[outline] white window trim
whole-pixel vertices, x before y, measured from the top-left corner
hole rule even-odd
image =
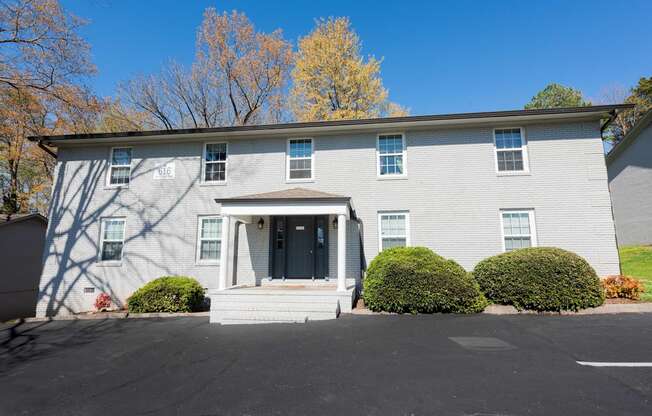
[[[315,178],[315,142],[314,138],[310,137],[293,137],[287,139],[286,144],[286,183],[314,182]],[[311,142],[311,174],[310,178],[296,178],[294,179],[290,178],[290,160],[298,160],[309,159],[307,158],[290,158],[290,145],[291,141],[295,141],[297,140],[310,140]]]
[[[220,243],[220,253],[218,253],[218,258],[215,260],[204,260],[200,259],[201,245],[202,237],[201,239],[202,223],[203,219],[219,219],[222,221],[222,217],[219,215],[198,215],[197,228],[196,251],[196,256],[195,261],[197,265],[209,265],[214,266],[220,264],[221,252],[223,247]],[[216,241],[221,241],[222,237],[221,232]],[[224,224],[222,222],[221,227]]]
[[[405,134],[401,132],[390,132],[386,133],[381,133],[377,134],[376,141],[376,151],[377,179],[382,180],[403,179],[407,178],[408,174],[407,151],[407,142]],[[401,174],[391,174],[381,175],[380,152],[379,144],[381,136],[390,136],[392,135],[400,135],[402,139],[402,149],[403,171]]]
[[[201,173],[200,184],[203,185],[226,185],[228,179],[229,157],[229,143],[225,141],[212,141],[210,142],[204,142],[202,145]],[[208,144],[224,144],[226,151],[226,160],[223,162],[213,162],[216,163],[225,163],[225,177],[223,181],[218,180],[208,181],[205,180],[206,164],[206,150]]]
[[[126,227],[126,217],[117,216],[119,217],[104,217],[100,218],[99,250],[98,261],[101,265],[110,265],[120,266],[124,258],[125,253]],[[110,220],[122,220],[123,224],[123,228],[122,235],[123,235],[121,256],[120,260],[102,260],[103,254],[103,246],[105,241],[114,242],[119,240],[104,240],[105,228],[105,223]]]
[[[526,135],[526,131],[524,127],[516,126],[503,126],[494,128],[492,134],[493,138],[495,169],[498,176],[509,176],[530,175],[529,165],[528,142]],[[523,170],[515,171],[500,171],[498,165],[498,160],[497,155],[499,151],[496,141],[496,130],[502,130],[504,129],[520,129],[521,135],[521,140],[522,144],[520,150],[522,151],[523,165]],[[513,149],[504,149],[505,151],[512,150],[519,150],[515,148]]]
[[[114,146],[109,149],[108,166],[108,170],[106,178],[106,182],[105,186],[108,188],[128,188],[131,183],[131,177],[134,155],[133,147],[129,146]],[[131,160],[129,166],[129,184],[111,184],[111,177],[112,169],[114,166],[112,162],[113,160],[113,153],[115,149],[131,149]],[[124,167],[128,165],[114,165],[117,167]]]
[[[382,242],[383,238],[382,231],[382,216],[389,215],[405,215],[405,231],[406,247],[411,246],[410,229],[410,216],[409,211],[379,211],[377,217],[378,221],[377,225],[378,239],[378,253],[382,252]],[[396,237],[404,237],[402,236],[386,236],[387,238]]]
[[[529,208],[527,209],[499,209],[500,225],[500,230],[502,245],[502,252],[506,252],[505,239],[504,224],[503,213],[527,213],[529,218],[530,232],[531,247],[537,247],[537,233],[535,216],[534,209]],[[524,236],[526,235],[510,235],[510,237],[515,237]]]

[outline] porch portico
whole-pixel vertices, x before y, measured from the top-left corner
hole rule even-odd
[[[282,191],[215,199],[221,206],[222,219],[220,261],[217,289],[211,293],[211,322],[229,323],[278,322],[302,322],[306,320],[334,318],[340,312],[350,312],[357,282],[347,276],[347,254],[347,232],[351,227],[352,211],[349,197],[300,188],[294,188]],[[267,255],[268,275],[266,279],[256,279],[253,284],[249,281],[244,285],[239,278],[236,261],[238,242],[237,224],[247,224],[248,229],[256,232],[269,234],[258,239],[268,241],[267,250],[248,248],[249,257]],[[329,232],[332,228],[336,245],[336,256],[329,252]],[[334,258],[334,267],[329,265]]]

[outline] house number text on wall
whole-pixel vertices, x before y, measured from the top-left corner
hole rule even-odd
[[[161,165],[157,166],[154,172],[154,180],[171,179],[175,179],[175,165],[174,160]]]

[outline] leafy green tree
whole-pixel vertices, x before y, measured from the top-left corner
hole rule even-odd
[[[555,83],[551,83],[533,97],[529,103],[525,105],[525,109],[542,109],[551,108],[574,107],[580,107],[593,105],[590,102],[583,99],[581,91]]]
[[[652,110],[652,76],[640,78],[637,85],[630,90],[630,95],[624,101],[635,106],[633,109],[620,112],[610,125],[604,134],[605,140],[617,144],[636,124],[648,111]]]

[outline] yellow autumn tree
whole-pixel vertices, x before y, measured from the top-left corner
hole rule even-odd
[[[361,54],[361,41],[351,26],[349,19],[345,17],[333,18],[320,19],[311,33],[300,39],[295,59],[295,66],[292,72],[291,108],[296,120],[302,121],[373,118],[385,116],[401,116],[407,114],[407,110],[397,104],[388,102],[388,91],[384,88],[380,75],[380,61],[371,56],[364,58]]]

